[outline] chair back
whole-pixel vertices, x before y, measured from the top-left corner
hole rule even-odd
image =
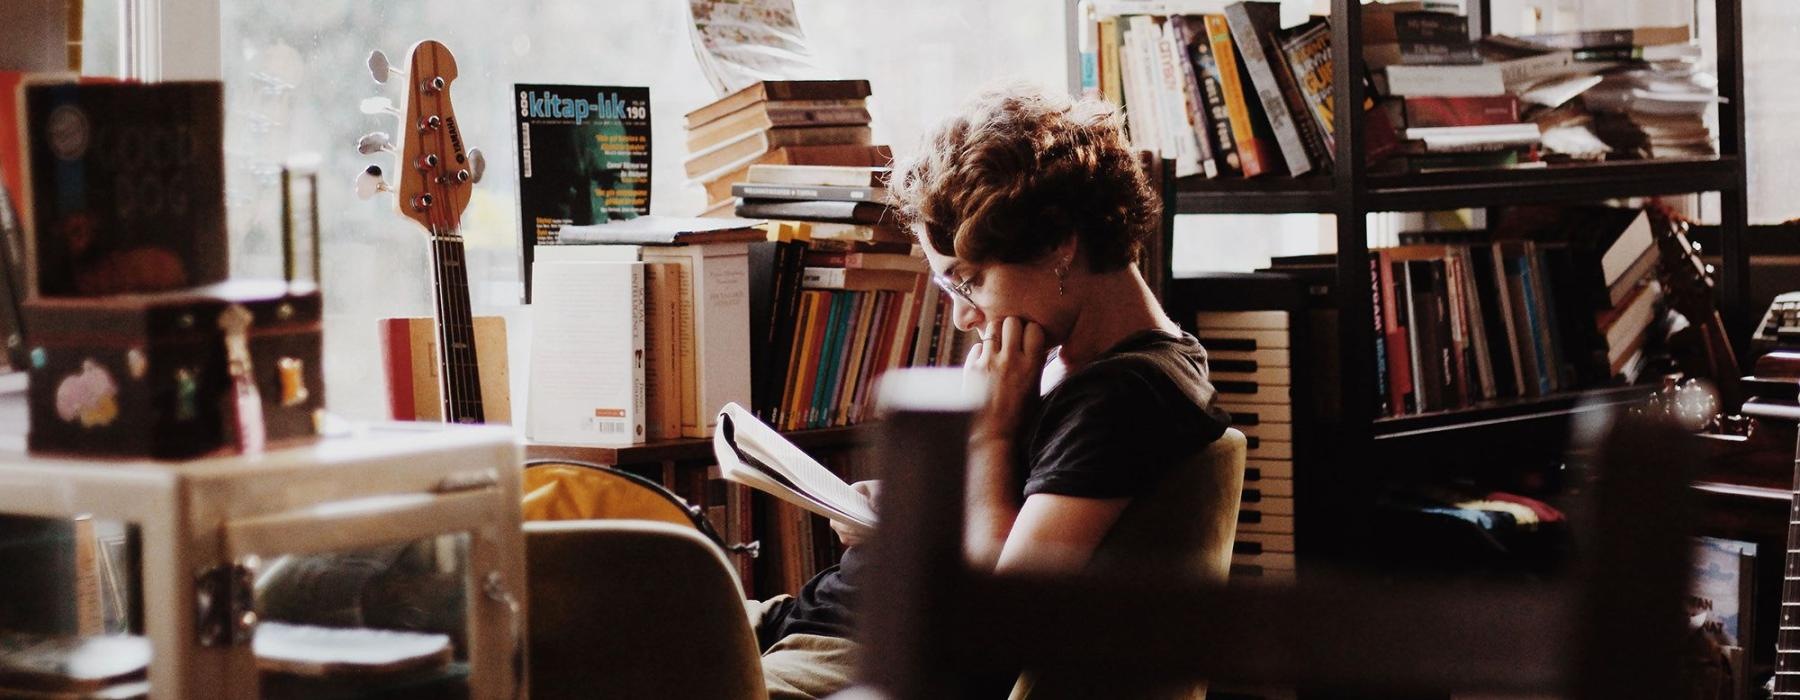
[[[1169,470],[1151,494],[1137,498],[1128,505],[1095,552],[1090,568],[1098,572],[1130,572],[1134,575],[1176,577],[1222,583],[1227,577],[1240,504],[1246,463],[1247,438],[1240,431],[1228,428],[1215,443]],[[1139,685],[1130,678],[1060,676],[1047,672],[1026,672],[1014,689],[1012,700],[1054,700],[1058,698],[1113,697],[1156,698],[1204,698],[1205,685],[1192,683]]]
[[[530,675],[533,698],[568,698],[767,699],[756,640],[744,607],[744,594],[722,550],[692,527],[639,520],[565,520],[525,523],[529,592]]]
[[[1129,504],[1096,551],[1092,566],[1098,569],[1116,569],[1153,574],[1163,571],[1215,581],[1226,580],[1241,501],[1246,461],[1246,436],[1236,429],[1228,428],[1215,443],[1169,470],[1155,490]]]

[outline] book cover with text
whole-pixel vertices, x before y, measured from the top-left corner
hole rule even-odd
[[[646,215],[650,208],[652,152],[649,88],[545,84],[515,84],[514,89],[521,231],[521,252],[527,304],[531,295],[531,272],[535,245],[557,245],[560,228],[569,225],[589,225]]]

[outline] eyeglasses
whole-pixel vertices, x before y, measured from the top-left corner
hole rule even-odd
[[[969,280],[954,280],[942,274],[932,274],[932,280],[944,290],[951,293],[960,298],[966,303],[974,307],[980,307],[972,298],[972,294],[974,283]]]

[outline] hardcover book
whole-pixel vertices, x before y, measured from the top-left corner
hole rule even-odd
[[[228,262],[224,196],[222,86],[216,82],[166,82],[151,84],[28,84],[22,89],[27,163],[24,193],[17,198],[28,235],[27,289],[44,296],[95,296],[119,293],[167,291],[225,280]]]
[[[649,91],[647,87],[623,87],[539,84],[515,84],[522,271],[525,277],[525,302],[530,303],[535,246],[559,244],[559,232],[564,226],[596,224],[647,215],[650,207],[652,151]]]

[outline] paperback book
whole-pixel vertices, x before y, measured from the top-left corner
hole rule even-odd
[[[846,482],[736,403],[728,403],[720,411],[713,435],[713,447],[723,478],[755,488],[806,510],[865,533],[874,531],[876,514],[868,499],[856,491]]]

